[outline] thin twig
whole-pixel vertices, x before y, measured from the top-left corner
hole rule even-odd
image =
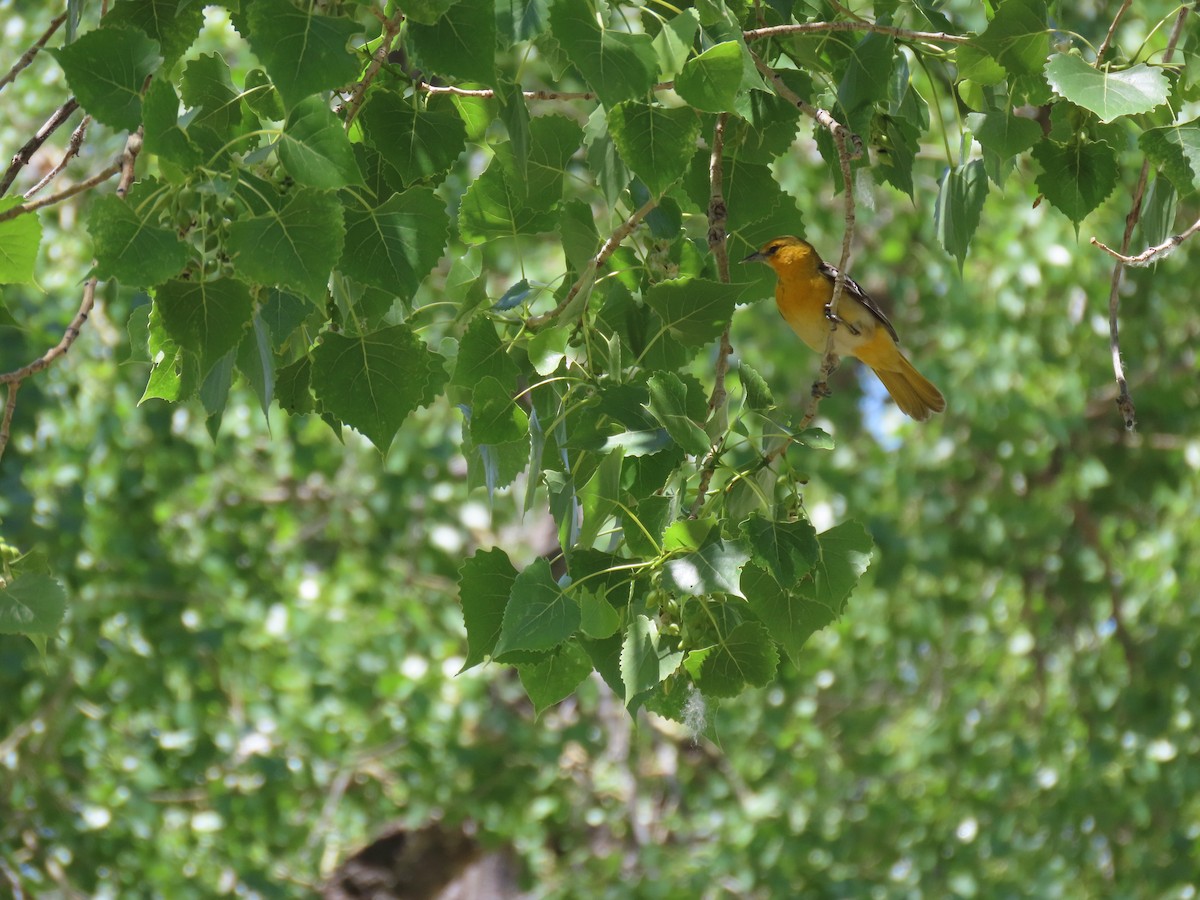
[[[491,89],[467,89],[445,85],[432,85],[423,81],[417,84],[419,90],[432,94],[448,94],[457,96],[489,98],[495,96],[495,91]],[[544,90],[522,91],[524,99],[537,100],[590,100],[597,99],[597,95],[593,92],[561,92]]]
[[[490,98],[495,96],[495,89],[468,89],[446,85],[434,85],[421,81],[415,86],[420,90],[432,94],[447,94],[466,97]],[[574,92],[567,92],[548,90],[527,90],[522,92],[523,97],[528,100],[591,100],[598,99],[598,95],[592,91]],[[653,86],[652,90],[656,92],[672,89],[675,82],[661,82]]]
[[[14,155],[8,168],[0,180],[0,196],[4,195],[19,173],[32,159],[34,154],[79,106],[77,99],[72,97],[62,105]]]
[[[1183,233],[1173,237],[1164,244],[1151,248],[1133,259],[1127,256],[1133,232],[1139,220],[1149,171],[1149,159],[1143,162],[1133,194],[1120,249],[1117,253],[1092,237],[1092,242],[1117,258],[1110,281],[1109,306],[1110,353],[1118,394],[1116,402],[1128,432],[1136,428],[1136,409],[1130,392],[1121,357],[1119,334],[1120,287],[1126,263],[1136,259],[1136,265],[1145,265],[1168,252],[1200,228],[1200,221]],[[1191,9],[1183,5],[1177,16],[1163,58],[1164,65],[1170,61]]]
[[[1130,256],[1115,250],[1094,237],[1091,238],[1091,243],[1108,253],[1124,265],[1136,267],[1144,267],[1154,264],[1169,255],[1182,243],[1200,230],[1200,220],[1198,220],[1184,231],[1171,237],[1162,243],[1150,247],[1138,254]]]
[[[0,383],[8,386],[3,425],[0,429],[0,459],[8,443],[11,422],[15,409],[16,394],[22,382],[29,377],[45,369],[66,353],[77,339],[94,306],[98,279],[92,276],[85,283],[80,306],[58,343],[33,361],[15,370],[0,374]],[[143,146],[143,133],[141,127],[129,135],[121,158],[114,169],[122,173],[117,188],[117,196],[124,197],[134,177],[136,159]]]
[[[903,40],[920,41],[935,43],[966,44],[971,41],[968,37],[940,32],[926,32],[904,29],[863,21],[838,21],[834,22],[815,22],[796,24],[788,24],[754,29],[743,32],[744,40],[749,41],[772,37],[810,33],[820,33],[846,31],[867,31],[892,36]]]
[[[79,154],[86,135],[87,129],[92,120],[91,115],[85,115],[73,132],[69,140],[67,150],[59,163],[55,166],[35,185],[23,194],[25,199],[30,199],[43,189],[64,170],[71,160]]]
[[[29,202],[11,208],[0,213],[0,222],[11,220],[23,214],[53,205],[92,188],[111,178],[122,170],[122,163],[118,161],[93,176],[62,191],[39,200]]]
[[[11,426],[16,407],[17,394],[21,385],[21,381],[15,381],[7,386],[7,392],[5,406],[2,418],[0,418],[0,458],[2,458],[3,452],[9,441],[11,434]]]
[[[1124,0],[1124,1],[1112,20],[1105,38],[1097,52],[1095,64],[1098,68],[1102,60],[1110,45],[1120,21],[1125,13],[1132,4],[1132,0]]]
[[[348,131],[361,108],[367,90],[386,61],[405,16],[402,12],[398,12],[393,16],[383,21],[383,35],[362,78],[358,83],[346,107],[347,111],[345,126]]]
[[[722,112],[716,120],[709,165],[710,197],[708,208],[708,245],[716,260],[719,280],[726,285],[731,281],[727,248],[727,205],[723,191],[723,156],[725,132],[728,114]],[[708,406],[708,421],[724,406],[727,400],[726,377],[732,347],[730,341],[731,323],[727,323],[722,333],[716,362],[713,389]],[[700,479],[690,515],[696,517],[706,498],[724,440],[724,433],[714,440],[700,467]]]
[[[37,54],[58,29],[67,20],[67,13],[64,12],[51,21],[50,25],[40,38],[27,50],[21,56],[5,76],[0,79],[0,89],[14,81],[21,71],[31,64]]]
[[[751,51],[751,55],[759,71],[771,81],[778,95],[786,101],[791,103],[832,133],[835,139],[840,135],[843,143],[848,140],[851,146],[850,159],[859,159],[863,153],[863,142],[860,136],[852,132],[839,122],[827,111],[809,103],[789,88],[774,68],[768,65],[759,57]]]
[[[546,313],[531,317],[524,322],[525,326],[532,330],[548,324],[564,312],[584,288],[591,285],[599,268],[606,262],[617,249],[625,238],[632,232],[645,216],[657,206],[658,200],[653,197],[632,214],[614,231],[578,278],[562,301],[552,310]]]

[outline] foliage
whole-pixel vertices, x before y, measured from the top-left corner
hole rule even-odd
[[[144,139],[127,192],[93,188],[84,214],[111,343],[132,360],[23,376],[4,489],[5,536],[31,555],[5,550],[0,631],[52,638],[66,608],[78,642],[41,685],[23,682],[23,715],[55,722],[61,755],[11,801],[21,824],[70,797],[82,828],[70,843],[85,891],[135,883],[107,867],[137,841],[156,835],[157,869],[140,856],[131,871],[152,885],[173,885],[182,859],[201,883],[253,891],[319,869],[302,848],[336,850],[320,811],[341,777],[362,779],[339,827],[361,834],[385,799],[413,818],[461,807],[513,842],[546,892],[579,893],[543,845],[547,833],[570,835],[561,852],[615,885],[581,834],[595,819],[683,891],[774,892],[863,893],[881,884],[933,893],[1103,891],[1160,865],[1164,892],[1190,878],[1171,849],[1186,840],[1196,773],[1170,761],[1191,754],[1192,693],[1162,686],[1190,676],[1191,638],[1171,628],[1189,582],[1196,401],[1184,352],[1195,318],[1166,299],[1172,262],[1134,282],[1141,306],[1124,334],[1129,355],[1154,366],[1144,416],[1166,426],[1168,465],[1154,457],[1155,432],[1123,445],[1109,426],[1105,341],[1094,337],[1080,286],[1106,283],[1098,250],[1053,256],[1086,217],[1112,234],[1144,159],[1155,172],[1139,237],[1158,244],[1195,200],[1195,49],[1161,61],[1173,12],[1151,40],[1081,57],[1062,34],[1103,38],[1108,21],[1052,22],[1040,0],[1009,0],[993,9],[878,3],[875,27],[789,3],[701,3],[675,8],[578,2],[366,4],[245,3],[219,42],[193,13],[148,17],[124,0],[44,58],[96,122],[76,166],[86,176],[116,156],[139,125]],[[770,294],[770,273],[725,268],[776,233],[821,233],[831,248],[851,222],[822,212],[848,165],[859,205],[860,277],[894,272],[887,294],[913,302],[896,320],[907,345],[955,385],[948,418],[924,436],[889,417],[867,389],[864,424],[850,413],[854,381],[836,380],[823,431],[801,414],[809,377],[757,308],[737,312],[731,357],[719,346],[737,306]],[[704,865],[683,874],[587,780],[622,771],[588,717],[616,730],[592,671],[626,710],[649,709],[738,749],[731,785],[682,743],[679,797],[655,783],[656,827],[710,848]],[[0,278],[63,288],[46,260],[68,223],[9,202],[0,220]],[[0,310],[28,330],[0,335],[5,360],[34,359],[57,338],[34,287],[9,287]],[[864,139],[864,154],[850,160],[784,89]],[[441,547],[432,531],[488,509],[494,525]],[[676,801],[718,809],[734,789],[745,815],[703,826]],[[133,797],[112,779],[76,784],[121,757],[140,774]],[[565,791],[568,741],[599,768]],[[36,877],[52,879],[59,838],[42,836]],[[81,717],[54,718],[75,689],[97,692]],[[724,734],[699,712],[738,697]],[[213,836],[234,824],[266,836],[241,847]],[[10,679],[34,663],[13,648],[2,657]],[[398,756],[388,775],[372,776],[380,746]],[[645,751],[666,740],[649,729],[628,739]],[[1057,791],[1042,824],[1021,815]],[[127,390],[134,371],[147,373],[140,406]],[[246,397],[263,410],[272,435],[250,420]],[[831,27],[755,32],[813,19]],[[1139,651],[1129,633],[1167,635]],[[529,724],[518,685],[544,725]],[[50,466],[51,442],[73,448]],[[365,454],[346,424],[379,449]]]

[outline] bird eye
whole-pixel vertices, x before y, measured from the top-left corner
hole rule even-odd
[[[765,252],[765,256],[771,256],[775,254],[780,248],[780,244],[772,244]]]

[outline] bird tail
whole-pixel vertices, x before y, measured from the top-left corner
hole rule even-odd
[[[939,390],[930,381],[920,374],[907,358],[900,354],[896,366],[891,370],[873,369],[898,406],[905,414],[918,421],[923,421],[929,418],[931,414],[943,412],[946,407],[945,399]]]

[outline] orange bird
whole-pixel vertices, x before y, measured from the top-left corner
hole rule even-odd
[[[853,356],[869,366],[880,379],[900,409],[915,420],[924,421],[933,413],[944,411],[946,404],[942,393],[916,369],[900,350],[896,331],[874,301],[852,278],[846,277],[836,321],[832,323],[828,315],[837,269],[822,260],[810,243],[793,236],[783,236],[770,241],[741,262],[760,261],[769,265],[777,274],[776,299],[778,309],[787,323],[808,346],[818,353],[824,352],[832,325],[834,351],[840,356]]]

